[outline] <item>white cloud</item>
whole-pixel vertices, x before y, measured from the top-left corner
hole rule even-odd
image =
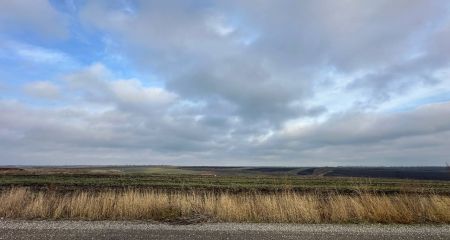
[[[226,18],[222,15],[215,14],[206,19],[206,23],[209,28],[216,33],[221,36],[226,36],[234,32],[235,30],[235,28],[231,25],[226,23],[225,19]]]
[[[111,83],[111,87],[112,91],[116,96],[119,99],[124,102],[134,103],[138,104],[161,105],[167,105],[173,102],[176,98],[175,94],[168,92],[161,88],[153,87],[143,87],[139,80],[132,79],[130,80],[118,80]]]
[[[33,82],[27,83],[24,87],[25,92],[30,95],[34,97],[42,98],[47,99],[56,99],[60,97],[61,97],[61,93],[59,87],[53,83],[48,81],[36,81],[38,82]]]
[[[115,79],[112,72],[101,63],[95,63],[81,70],[73,72],[63,77],[70,88],[78,92],[83,96],[86,101],[95,102],[102,104],[112,104],[127,110],[133,111],[133,110],[158,111],[170,106],[177,98],[176,94],[169,92],[162,88],[158,87],[150,87],[144,86],[140,80],[136,79]]]
[[[21,57],[27,60],[36,62],[41,63],[54,64],[71,62],[71,60],[69,56],[61,52],[37,47],[24,46],[22,47],[17,48],[17,54]]]
[[[73,67],[77,65],[76,61],[69,55],[59,50],[51,49],[19,42],[8,41],[4,45],[4,51],[7,51],[3,54],[3,58],[10,58],[14,57],[18,59],[22,62],[28,62],[40,64],[50,64],[48,65],[57,64],[64,67]]]

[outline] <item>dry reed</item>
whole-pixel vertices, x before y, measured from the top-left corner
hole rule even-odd
[[[123,192],[108,191],[95,193],[83,192],[67,194],[59,194],[52,192],[34,192],[24,188],[17,188],[0,193],[0,217],[11,219],[72,219],[95,220],[170,220],[201,215],[218,221],[231,222],[274,222],[297,223],[444,223],[450,223],[450,197],[435,195],[379,195],[364,193],[357,195],[344,195],[334,194],[328,195],[304,194],[289,192],[274,194],[243,193],[239,194],[219,193],[221,194],[188,192],[173,193],[150,191],[139,191],[131,190]]]

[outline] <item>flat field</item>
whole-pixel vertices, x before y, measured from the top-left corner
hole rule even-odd
[[[118,189],[147,189],[171,191],[188,190],[222,192],[278,192],[283,191],[306,192],[325,192],[348,193],[368,192],[377,193],[425,193],[450,195],[450,181],[444,180],[430,180],[383,178],[372,178],[337,176],[327,176],[322,174],[328,170],[316,170],[316,174],[304,175],[298,174],[298,168],[227,168],[171,167],[161,166],[151,167],[116,167],[50,168],[3,168],[0,172],[0,189],[7,189],[13,187],[26,187],[36,190],[44,190],[48,189],[63,191]]]
[[[211,221],[230,222],[275,222],[298,223],[450,223],[450,181],[446,180],[444,175],[439,176],[445,180],[432,180],[397,178],[385,178],[386,172],[402,171],[401,176],[411,175],[411,169],[388,169],[384,172],[379,169],[366,169],[360,172],[377,173],[373,177],[333,176],[340,172],[350,175],[358,174],[355,169],[303,168],[254,168],[232,167],[198,167],[135,166],[131,167],[74,167],[68,168],[42,167],[0,168],[0,217],[8,219],[67,219],[90,220],[137,220],[172,221],[185,223]],[[412,172],[428,171],[431,169],[412,169]]]

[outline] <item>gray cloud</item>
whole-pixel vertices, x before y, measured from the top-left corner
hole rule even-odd
[[[235,108],[235,114],[246,119],[250,118],[254,121],[263,120],[271,118],[275,123],[280,120],[306,112],[302,109],[298,109],[288,106],[294,102],[303,99],[308,93],[309,84],[304,73],[295,69],[281,68],[269,58],[257,54],[257,50],[247,46],[242,42],[245,37],[245,31],[241,35],[239,32],[224,36],[211,28],[212,16],[222,16],[226,14],[217,9],[209,4],[184,3],[180,4],[144,1],[140,5],[141,9],[135,14],[128,14],[122,11],[96,3],[87,6],[82,15],[85,19],[100,28],[109,31],[134,44],[128,49],[135,58],[137,62],[161,74],[167,81],[168,88],[189,99],[201,100],[213,103],[216,98],[230,102]],[[130,24],[138,27],[134,28],[125,27]],[[96,18],[100,15],[108,16],[104,18]],[[135,29],[146,29],[144,31]]]
[[[97,2],[88,5],[81,14],[84,20],[133,44],[127,49],[136,62],[159,73],[168,83],[168,87],[184,97],[209,101],[213,98],[222,98],[236,106],[236,115],[255,121],[269,119],[274,123],[305,114],[304,110],[290,107],[293,102],[301,102],[315,93],[312,86],[320,77],[320,71],[329,68],[344,74],[367,72],[363,77],[356,78],[349,89],[367,89],[372,97],[384,101],[417,85],[432,84],[438,80],[431,78],[431,72],[441,68],[442,64],[427,67],[427,62],[445,55],[440,52],[447,44],[430,43],[437,41],[442,42],[439,32],[445,31],[449,10],[444,1],[383,1],[369,2],[347,1],[276,1],[259,1],[255,2],[225,1],[214,4],[206,3],[167,1],[162,2],[148,1],[138,2],[140,9],[133,13],[123,11],[124,6]],[[231,29],[227,35],[219,34],[211,29],[211,16],[220,16],[222,26]],[[410,60],[413,55],[419,53],[425,55],[418,60]],[[364,101],[373,102],[372,98]],[[240,20],[234,20],[238,15]]]
[[[286,129],[262,141],[249,139],[256,131],[226,132],[231,128],[239,128],[238,123],[219,124],[206,121],[197,121],[193,116],[179,114],[154,117],[132,114],[116,108],[94,112],[75,107],[49,110],[32,108],[13,102],[1,102],[0,107],[3,114],[0,120],[1,127],[0,136],[1,148],[10,158],[19,159],[24,155],[33,156],[37,163],[59,162],[58,158],[68,158],[67,152],[80,152],[72,157],[73,161],[81,162],[88,158],[98,163],[103,159],[108,163],[116,161],[134,163],[208,164],[212,162],[226,164],[241,162],[252,165],[273,163],[281,158],[284,165],[377,165],[381,164],[394,165],[431,165],[446,162],[450,147],[446,140],[450,133],[450,126],[448,122],[450,115],[450,107],[448,103],[431,105],[412,111],[379,116],[365,113],[339,115],[332,117],[325,123],[307,125],[297,128]],[[106,154],[98,159],[99,154]],[[56,151],[53,156],[48,154]],[[142,156],[133,160],[138,155]]]
[[[407,137],[426,135],[430,135],[442,132],[450,131],[450,123],[448,120],[450,117],[450,103],[443,103],[441,104],[434,104],[419,108],[410,112],[403,112],[386,114],[352,113],[338,114],[329,118],[326,122],[289,130],[281,134],[282,138],[289,140],[297,140],[321,146],[324,145],[350,145],[365,144]]]
[[[139,1],[88,1],[75,7],[85,33],[114,40],[114,52],[130,60],[141,76],[156,76],[161,83],[157,86],[140,78],[125,79],[115,76],[115,69],[108,69],[107,63],[95,63],[74,71],[61,73],[53,79],[59,88],[45,82],[30,83],[23,88],[30,95],[49,98],[63,92],[65,99],[57,106],[36,106],[20,100],[0,99],[0,149],[11,164],[17,161],[39,163],[132,163],[231,165],[442,165],[449,156],[450,103],[430,104],[419,97],[413,99],[417,104],[404,113],[383,109],[383,105],[419,90],[439,86],[445,91],[450,91],[448,76],[450,31],[449,6],[447,1],[404,0],[394,1],[264,1]],[[40,14],[30,14],[29,19],[20,20],[25,5],[7,5],[16,15],[7,14],[8,21],[36,21],[30,27],[39,29],[48,24],[49,34],[61,35],[64,31],[55,19],[60,17],[48,3],[40,3],[49,17],[41,18]]]
[[[258,144],[254,151],[273,157],[282,155],[294,162],[305,164],[309,162],[319,162],[326,165],[337,165],[341,164],[356,165],[426,165],[441,164],[448,160],[449,149],[450,145],[445,139],[450,135],[450,125],[448,121],[450,114],[450,103],[428,105],[409,112],[401,112],[388,114],[354,113],[338,114],[329,118],[326,122],[322,123],[302,125],[286,128],[264,142]]]
[[[15,32],[26,31],[31,31],[35,33],[40,34],[45,37],[55,37],[62,38],[68,36],[68,31],[66,27],[64,16],[51,6],[49,2],[45,0],[15,0],[13,1],[0,1],[0,30],[17,31]]]
[[[157,163],[164,160],[177,159],[183,156],[187,159],[192,159],[194,155],[199,156],[224,147],[224,132],[219,125],[204,123],[195,112],[189,112],[189,108],[185,107],[182,102],[176,101],[177,96],[160,88],[142,86],[138,80],[124,80],[111,78],[109,70],[98,63],[81,70],[68,74],[62,79],[63,88],[66,92],[66,100],[70,104],[60,107],[34,107],[15,101],[0,101],[0,110],[3,114],[0,118],[0,148],[9,156],[14,159],[23,159],[27,154],[34,159],[40,159],[37,163],[42,163],[58,161],[58,157],[67,158],[67,152],[83,152],[82,156],[88,159],[95,159],[98,153],[110,150],[122,157],[122,161],[128,160],[137,163]],[[26,86],[42,93],[42,83]],[[143,154],[139,159],[128,159],[127,155],[130,151],[134,152],[133,156]],[[72,161],[86,161],[75,154]],[[56,151],[55,156],[48,156],[50,152]],[[118,156],[113,156],[111,161],[118,160]],[[4,163],[12,164],[6,158]]]
[[[445,80],[440,79],[435,76],[437,72],[444,70],[449,67],[450,59],[450,49],[446,43],[450,40],[450,23],[446,22],[443,26],[436,27],[437,29],[434,33],[427,37],[427,41],[423,43],[422,49],[416,49],[417,53],[411,52],[412,55],[417,54],[417,56],[412,56],[392,64],[376,70],[356,79],[349,85],[349,89],[362,89],[367,91],[373,97],[372,101],[377,102],[388,100],[398,94],[402,94],[415,87],[426,85],[433,85]]]

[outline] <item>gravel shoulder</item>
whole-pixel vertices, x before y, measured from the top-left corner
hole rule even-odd
[[[342,225],[320,224],[271,224],[227,223],[210,223],[190,225],[176,225],[146,222],[110,221],[32,221],[10,220],[0,220],[0,239],[63,239],[67,240],[74,239],[331,239],[335,240],[342,239],[450,239],[450,225],[359,225],[354,224]]]

